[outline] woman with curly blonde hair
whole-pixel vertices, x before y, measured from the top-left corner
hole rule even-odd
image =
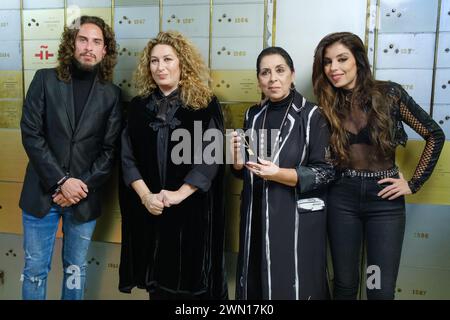
[[[209,71],[197,49],[180,33],[172,31],[159,33],[155,39],[150,40],[144,50],[135,74],[136,84],[139,96],[148,97],[158,86],[151,73],[148,73],[151,61],[151,53],[154,47],[160,44],[171,46],[176,52],[179,60],[180,78],[178,85],[180,92],[180,97],[186,105],[193,109],[199,109],[207,107],[212,97],[211,89],[208,87],[209,75]]]
[[[122,189],[120,197],[122,213],[122,247],[119,290],[129,293],[133,287],[146,288],[152,300],[169,299],[227,299],[227,285],[225,280],[223,247],[224,241],[224,217],[222,195],[223,160],[206,163],[202,156],[207,146],[201,139],[207,129],[216,129],[215,142],[221,142],[223,130],[223,118],[219,103],[207,86],[208,70],[196,48],[181,33],[170,31],[159,33],[156,38],[150,40],[143,52],[136,74],[138,96],[133,99],[128,110],[128,121],[122,135],[122,168],[124,181],[127,187]],[[181,132],[188,133],[190,138],[199,139],[180,152],[178,143]]]

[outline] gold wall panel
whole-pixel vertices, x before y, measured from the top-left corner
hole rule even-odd
[[[4,233],[23,234],[22,217],[22,211],[19,206],[19,202],[20,196],[22,189],[23,183],[11,182],[6,182],[0,181],[0,233]],[[62,237],[62,219],[59,223],[56,235],[57,239]]]
[[[25,70],[24,72],[24,76],[25,94],[25,98],[27,93],[27,92],[30,85],[32,81],[37,70]]]
[[[22,76],[22,71],[0,71],[0,99],[23,99]]]
[[[450,161],[450,142],[446,141],[438,162],[430,178],[416,194],[407,196],[406,200],[408,203],[423,204],[450,205],[449,188],[450,190],[450,171],[448,170]],[[410,140],[407,144],[406,148],[397,148],[397,163],[399,166],[401,171],[404,175],[405,179],[409,180],[412,176],[414,172],[425,144],[425,141],[416,141]]]
[[[227,102],[256,102],[260,100],[261,94],[257,83],[256,72],[252,70],[241,70],[237,71],[223,70],[213,70],[211,73],[213,91],[220,101]]]
[[[0,151],[1,149],[0,158],[0,181],[5,182],[23,182],[24,175],[28,159],[22,146],[20,130],[10,129],[0,129]]]
[[[228,104],[222,105],[222,110],[224,117],[224,123],[226,129],[233,129],[242,128],[244,123],[245,114],[248,108],[250,108],[254,103],[237,103],[235,104]]]
[[[229,252],[239,252],[240,208],[240,196],[243,186],[243,181],[237,178],[232,174],[230,170],[229,165],[227,165],[225,175],[225,191],[224,189],[225,205],[226,222],[225,231],[225,250]]]
[[[117,243],[121,243],[121,214],[120,210],[108,211],[103,208],[103,212],[101,216],[97,221],[96,227],[93,236],[92,240],[96,241]]]
[[[235,177],[231,172],[229,165],[226,165],[225,180],[225,190],[224,194],[225,200],[225,213],[226,217],[225,244],[226,251],[233,252],[238,252],[239,248],[239,236],[240,214],[240,196],[243,185],[243,181]],[[246,110],[253,104],[247,103],[241,103],[237,104],[232,104],[222,105],[222,109],[224,116],[225,129],[233,129],[242,128]]]
[[[19,128],[20,124],[20,120],[22,111],[23,99],[7,100],[0,100],[0,128]]]
[[[96,229],[93,236],[93,240],[98,241],[121,243],[121,216],[118,197],[118,170],[116,165],[112,175],[105,185],[105,192],[103,196],[102,207],[102,215],[97,221]]]
[[[12,182],[0,182],[0,232],[22,234],[23,232],[22,224],[21,211],[18,205],[20,196],[20,193],[22,189],[22,183]]]

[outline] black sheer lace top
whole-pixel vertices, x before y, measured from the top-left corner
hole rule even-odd
[[[350,91],[346,93],[346,110],[343,124],[346,131],[350,150],[349,168],[359,170],[376,172],[386,170],[391,168],[395,165],[394,154],[387,158],[383,157],[377,150],[377,147],[372,143],[368,126],[369,117],[368,108],[355,107],[350,105],[351,95]]]
[[[442,130],[429,114],[422,109],[408,94],[400,85],[390,82],[388,86],[386,94],[392,101],[390,108],[393,125],[393,146],[401,145],[405,146],[407,141],[407,136],[404,130],[403,123],[405,123],[423,137],[426,143],[415,171],[411,179],[408,183],[410,188],[413,193],[417,192],[423,184],[430,176],[437,162],[445,141],[445,136]],[[350,159],[349,168],[354,169],[372,171],[376,171],[387,170],[395,165],[395,152],[386,159],[381,156],[376,147],[371,141],[370,133],[367,125],[370,120],[368,116],[368,107],[362,108],[351,108],[349,107],[343,123],[348,135],[350,152]],[[351,92],[346,92],[347,97],[346,103],[349,103]]]

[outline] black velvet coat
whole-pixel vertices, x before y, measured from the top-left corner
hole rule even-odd
[[[169,139],[175,129],[186,129],[194,138],[194,121],[201,125],[201,133],[212,126],[223,131],[223,118],[219,103],[215,97],[206,108],[194,111],[184,107],[179,99],[172,103],[172,111],[165,124],[157,119],[157,98],[154,93],[146,99],[134,98],[128,112],[127,134],[139,174],[153,193],[159,193],[161,189],[176,190],[186,182],[196,185],[200,188],[180,204],[166,208],[160,216],[151,215],[142,204],[138,196],[132,189],[121,182],[120,195],[120,203],[122,215],[122,243],[119,291],[130,292],[133,287],[146,288],[150,293],[157,289],[178,294],[201,294],[212,299],[224,299],[228,296],[224,263],[224,215],[222,198],[224,165],[218,165],[215,171],[203,162],[192,165],[194,156],[204,149],[205,144],[199,146],[202,150],[191,148],[190,164],[175,164],[170,156],[174,147],[180,142]],[[195,184],[200,180],[200,185]]]

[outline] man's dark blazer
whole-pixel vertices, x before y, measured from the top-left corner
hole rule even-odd
[[[37,71],[28,90],[22,113],[21,124],[22,142],[29,159],[19,205],[25,211],[37,217],[43,217],[48,213],[53,203],[52,198],[57,182],[69,172],[70,176],[82,180],[89,188],[88,196],[77,204],[73,206],[75,218],[82,222],[93,220],[101,215],[101,189],[111,172],[122,124],[122,113],[120,101],[120,89],[112,83],[103,83],[96,78],[77,125],[75,127],[75,111],[74,107],[72,81],[66,82],[60,81],[57,77],[56,69],[42,69]]]

